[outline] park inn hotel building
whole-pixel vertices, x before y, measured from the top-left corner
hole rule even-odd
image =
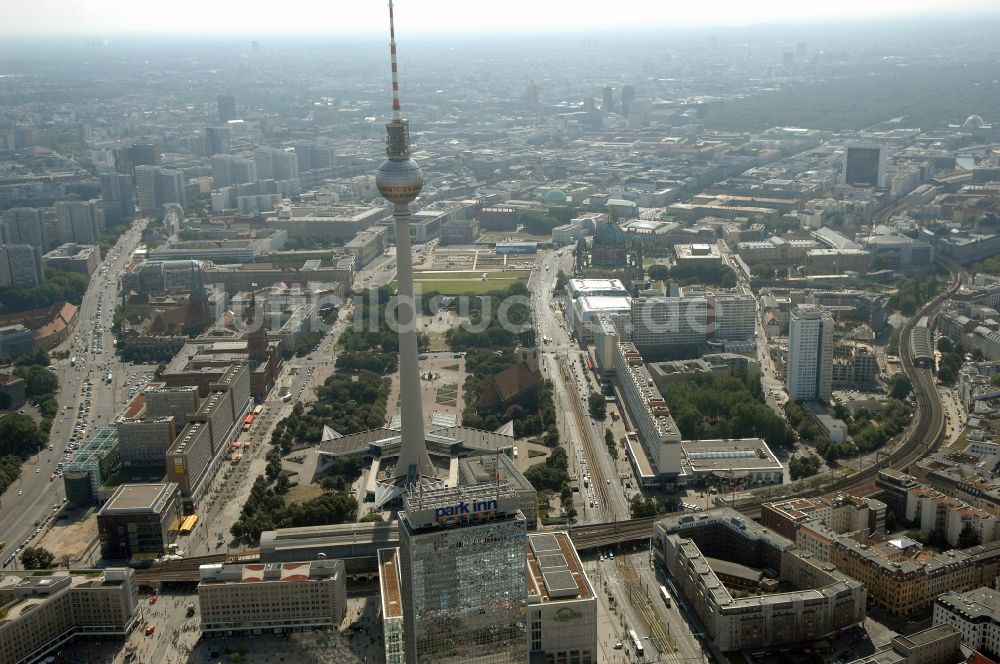
[[[404,498],[405,511],[400,513],[400,548],[381,549],[378,555],[386,663],[391,664],[414,664],[450,662],[466,664],[597,664],[597,597],[568,534],[559,532],[526,535],[524,516],[518,508],[518,497],[505,485],[483,484],[472,487],[434,491]]]

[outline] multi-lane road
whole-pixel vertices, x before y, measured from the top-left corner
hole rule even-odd
[[[552,291],[560,269],[571,275],[572,253],[567,249],[559,251],[546,251],[541,254],[529,280],[538,339],[547,376],[552,382],[561,438],[569,459],[571,477],[578,478],[583,504],[577,520],[581,523],[598,523],[629,518],[630,512],[614,462],[605,449],[603,427],[592,419],[587,412],[587,396],[595,387],[585,364],[585,354],[571,337],[568,326]],[[589,486],[584,487],[583,478],[589,473]]]
[[[75,326],[70,337],[54,350],[69,352],[69,358],[53,362],[61,386],[57,395],[59,412],[53,423],[49,439],[51,447],[28,459],[23,466],[21,478],[6,491],[0,502],[0,539],[8,542],[0,553],[0,562],[5,561],[21,547],[36,544],[42,535],[55,505],[62,505],[64,491],[61,479],[48,480],[63,457],[78,422],[86,426],[83,441],[98,427],[111,423],[120,405],[127,367],[115,358],[111,327],[119,286],[119,277],[140,238],[141,224],[137,222],[119,241],[93,276],[80,307]],[[84,394],[85,382],[90,379],[90,397]],[[112,373],[112,383],[105,382],[108,373]]]

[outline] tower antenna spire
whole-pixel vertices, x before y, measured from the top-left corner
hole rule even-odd
[[[394,10],[393,1],[389,0],[390,36],[391,70],[393,123],[397,124],[401,122],[398,80],[396,47],[394,27]]]

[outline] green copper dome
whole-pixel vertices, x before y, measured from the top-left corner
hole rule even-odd
[[[545,193],[543,199],[546,203],[561,204],[565,204],[568,199],[567,195],[562,190],[556,189],[552,189]]]

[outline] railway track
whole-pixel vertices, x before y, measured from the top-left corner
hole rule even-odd
[[[939,262],[948,269],[952,276],[953,283],[923,307],[905,323],[901,330],[899,342],[901,360],[904,372],[911,380],[917,405],[914,420],[904,433],[902,443],[884,459],[887,466],[903,470],[928,453],[939,442],[944,430],[943,412],[931,369],[915,367],[910,346],[910,336],[914,327],[925,316],[932,320],[946,299],[952,296],[968,278],[967,272],[959,265],[947,259],[937,258]],[[813,497],[829,493],[860,488],[873,483],[881,466],[873,465],[852,474],[814,488],[773,497],[781,500],[800,497]],[[752,499],[744,503],[733,506],[751,518],[760,518],[760,499]]]

